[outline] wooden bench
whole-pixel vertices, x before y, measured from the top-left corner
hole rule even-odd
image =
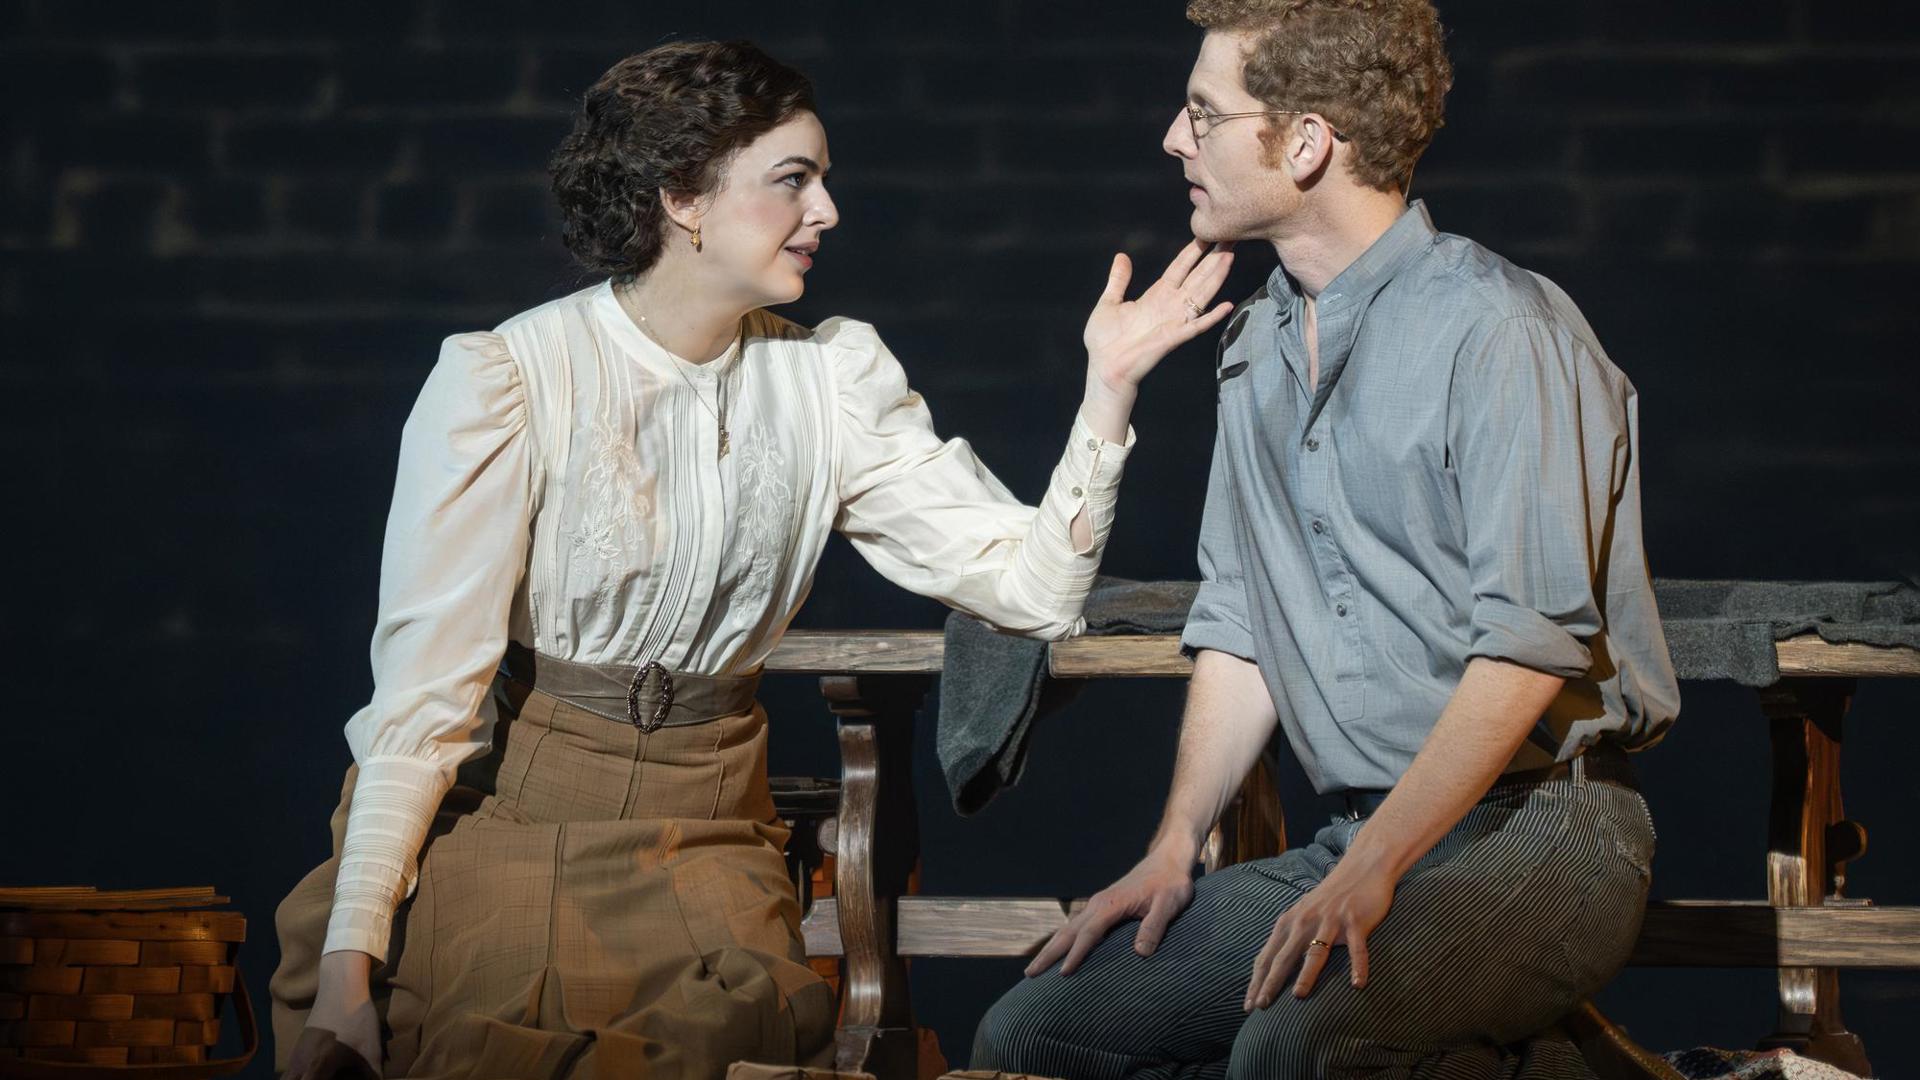
[[[802,923],[810,955],[845,957],[845,1007],[839,1038],[839,1066],[904,1080],[914,1075],[916,1042],[905,960],[913,956],[1008,957],[1030,955],[1083,901],[907,896],[907,880],[920,853],[911,766],[914,717],[943,661],[943,636],[937,632],[795,632],[788,635],[766,664],[768,673],[816,675],[838,723],[844,782],[837,823],[835,897],[814,902]],[[1781,680],[1758,693],[1773,747],[1767,898],[1753,901],[1673,901],[1651,904],[1632,964],[1651,966],[1777,968],[1780,989],[1775,1032],[1762,1045],[1785,1046],[1864,1076],[1872,1074],[1862,1043],[1841,1021],[1837,974],[1843,968],[1920,968],[1920,907],[1889,907],[1844,897],[1845,864],[1865,849],[1865,830],[1842,813],[1839,767],[1844,718],[1857,678],[1920,677],[1920,650],[1830,644],[1810,635],[1777,643]],[[1172,636],[1085,637],[1050,646],[1050,671],[1058,678],[1187,678],[1192,670]],[[1255,775],[1209,846],[1209,868],[1283,848],[1284,828],[1268,777]]]

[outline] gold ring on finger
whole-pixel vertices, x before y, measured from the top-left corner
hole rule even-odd
[[[1331,943],[1316,938],[1309,941],[1309,947],[1316,946],[1331,949]]]
[[[1182,297],[1182,301],[1189,313],[1188,317],[1189,321],[1200,318],[1204,313],[1202,308],[1193,302],[1190,298]]]

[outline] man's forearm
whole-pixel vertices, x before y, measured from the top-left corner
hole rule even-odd
[[[1149,850],[1184,865],[1196,860],[1206,836],[1271,737],[1278,715],[1256,664],[1216,650],[1202,650],[1197,654],[1182,723],[1176,766],[1167,807]]]
[[[1490,788],[1564,684],[1564,679],[1503,661],[1477,657],[1470,662],[1456,690],[1411,766],[1356,836],[1343,861],[1379,870],[1397,880],[1441,839]]]

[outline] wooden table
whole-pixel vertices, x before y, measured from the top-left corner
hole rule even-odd
[[[1777,643],[1780,681],[1758,692],[1773,747],[1767,898],[1753,901],[1674,901],[1652,904],[1632,964],[1653,966],[1770,967],[1778,970],[1779,1002],[1775,1031],[1762,1046],[1785,1046],[1864,1076],[1873,1075],[1861,1041],[1844,1027],[1838,1004],[1838,971],[1850,967],[1920,968],[1920,907],[1890,907],[1845,897],[1845,865],[1865,850],[1866,830],[1843,815],[1839,772],[1844,718],[1858,678],[1920,677],[1920,650],[1827,643],[1809,634]],[[844,781],[838,823],[835,898],[814,903],[803,924],[809,954],[845,956],[847,1008],[839,1037],[839,1064],[890,1079],[914,1076],[915,1035],[905,962],[911,956],[1019,956],[1032,952],[1078,903],[1053,899],[936,898],[906,895],[908,877],[919,854],[911,764],[913,719],[944,659],[943,636],[937,631],[794,631],[777,648],[766,665],[768,673],[816,675],[838,723]],[[1186,678],[1192,673],[1173,636],[1086,637],[1050,645],[1050,671],[1059,678]],[[1254,817],[1240,815],[1242,851],[1269,848],[1282,838],[1244,835]]]

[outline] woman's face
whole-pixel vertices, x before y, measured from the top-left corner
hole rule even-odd
[[[804,275],[811,268],[821,234],[838,223],[838,212],[825,183],[830,164],[824,130],[816,115],[805,111],[767,132],[736,154],[726,171],[725,181],[699,220],[702,246],[695,259],[741,290],[754,306],[792,302],[804,294]]]

